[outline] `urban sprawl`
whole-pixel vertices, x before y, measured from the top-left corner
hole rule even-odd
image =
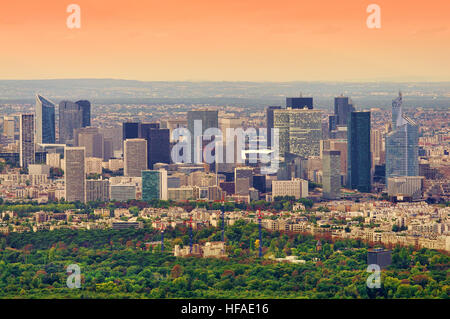
[[[0,145],[1,233],[50,231],[63,228],[78,229],[115,229],[151,227],[162,230],[188,226],[195,230],[211,227],[228,227],[240,220],[258,224],[269,231],[304,233],[335,238],[360,239],[369,243],[386,247],[399,245],[450,251],[449,181],[450,177],[450,131],[448,111],[434,111],[422,108],[404,110],[402,93],[392,101],[392,111],[374,108],[369,111],[358,111],[349,97],[339,96],[334,99],[334,113],[315,109],[312,96],[286,98],[286,106],[268,106],[264,112],[246,113],[243,108],[199,106],[182,113],[172,106],[155,108],[151,117],[154,121],[138,121],[139,117],[146,118],[148,114],[132,115],[125,113],[91,113],[91,103],[86,100],[61,102],[57,105],[41,95],[36,95],[34,110],[3,115]],[[225,238],[220,241],[172,246],[174,256],[223,257],[227,255]],[[225,146],[223,156],[233,160],[207,163],[192,155],[192,161],[174,161],[174,147],[187,140],[171,133],[185,127],[193,136],[176,158],[180,159],[189,152],[196,154],[214,153],[219,141]],[[250,128],[267,128],[267,134],[225,135],[217,140],[204,132],[213,127],[225,132],[232,129],[248,132]],[[260,160],[262,153],[277,163],[277,171],[269,174],[262,169],[268,165]],[[194,126],[200,120],[202,127],[199,137],[194,135]],[[161,242],[146,242],[147,246],[163,246]]]

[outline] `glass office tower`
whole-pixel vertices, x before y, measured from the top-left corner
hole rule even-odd
[[[36,115],[35,119],[36,123],[36,143],[45,144],[52,144],[56,143],[55,126],[55,104],[51,102],[47,99],[38,94],[36,96]]]
[[[351,112],[355,111],[355,109],[351,101],[348,97],[340,96],[339,97],[335,97],[334,102],[334,114],[336,117],[335,122],[336,120],[336,126],[339,125],[347,126],[348,120]]]
[[[387,134],[385,139],[386,151],[386,183],[390,177],[411,176],[419,176],[418,149],[418,125],[411,119],[402,113],[402,97],[400,93],[398,98],[392,102],[392,117],[393,130]]]
[[[142,200],[145,201],[150,201],[156,199],[160,199],[160,171],[145,170],[143,171],[142,172]]]
[[[348,158],[347,187],[351,189],[356,189],[361,192],[371,192],[371,164],[370,141],[370,126],[371,128],[370,112],[360,112],[351,112],[348,124],[348,150],[347,154]]]

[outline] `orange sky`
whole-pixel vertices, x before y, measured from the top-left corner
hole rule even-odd
[[[354,81],[377,80],[414,81],[450,81],[450,0],[444,0],[308,0],[156,0],[13,0],[0,3],[0,79],[89,78],[118,78],[142,80],[183,80],[318,81]],[[81,6],[81,30],[71,30],[66,27],[66,7],[73,2]],[[368,29],[366,8],[371,2],[381,6],[382,29]]]

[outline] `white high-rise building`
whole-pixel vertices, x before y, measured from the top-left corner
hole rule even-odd
[[[340,197],[341,178],[340,171],[340,151],[328,150],[324,150],[322,158],[322,168],[323,194],[323,198],[328,199],[339,199]]]
[[[65,179],[65,197],[66,201],[72,202],[76,201],[85,202],[85,182],[86,178],[85,171],[85,147],[66,147],[64,152],[65,164],[64,181]]]

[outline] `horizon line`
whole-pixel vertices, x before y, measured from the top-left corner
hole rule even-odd
[[[304,80],[280,81],[266,80],[197,80],[138,80],[134,79],[101,77],[97,78],[95,77],[91,78],[85,77],[87,78],[45,78],[23,79],[0,79],[0,81],[54,81],[77,80],[104,80],[123,81],[146,82],[173,82],[175,83],[180,82],[203,83],[281,83],[350,83],[348,84],[356,83],[450,83],[450,80],[439,80],[413,80],[409,81],[401,80],[344,80],[340,81],[336,80],[314,80],[310,81]]]

